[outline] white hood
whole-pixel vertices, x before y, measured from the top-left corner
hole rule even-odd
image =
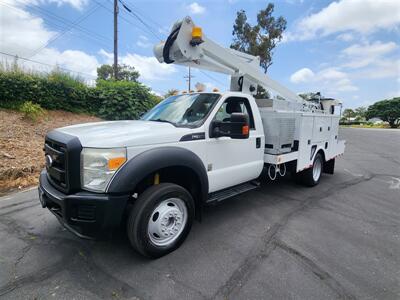
[[[106,148],[139,146],[144,145],[166,143],[175,142],[179,141],[182,136],[191,132],[191,128],[178,128],[169,123],[150,121],[142,121],[138,120],[130,121],[113,121],[89,123],[74,125],[56,129],[59,131],[78,137],[83,147],[91,147]]]

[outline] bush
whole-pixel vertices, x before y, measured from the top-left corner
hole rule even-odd
[[[26,101],[28,102],[24,102],[19,109],[20,111],[24,113],[24,117],[29,119],[33,121],[37,121],[37,119],[45,114],[44,110],[43,109],[39,104],[35,104],[30,101]]]
[[[149,88],[140,83],[127,81],[106,81],[100,80],[97,84],[96,90],[97,94],[97,98],[102,100],[98,112],[98,116],[110,120],[137,119],[144,112],[148,110],[156,104],[155,97],[150,92]]]
[[[13,109],[17,109],[22,106],[28,98],[32,104],[39,104],[41,108],[52,110],[64,110],[74,112],[83,112],[95,115],[110,120],[135,119],[156,104],[156,97],[151,92],[149,88],[140,83],[124,81],[107,81],[99,80],[96,87],[89,87],[78,77],[74,77],[66,73],[56,70],[48,74],[31,73],[17,68],[12,68],[6,69],[0,65],[0,107]]]

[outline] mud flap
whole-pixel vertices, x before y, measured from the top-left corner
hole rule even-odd
[[[335,158],[334,158],[330,160],[325,162],[323,166],[323,172],[329,174],[334,174],[335,160]]]

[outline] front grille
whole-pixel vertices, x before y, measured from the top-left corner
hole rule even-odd
[[[80,155],[82,148],[78,138],[59,131],[50,131],[46,136],[44,149],[46,157],[47,157],[46,168],[48,174],[48,178],[50,182],[54,187],[63,192],[68,194],[80,190]]]
[[[67,150],[65,145],[58,143],[54,141],[47,140],[45,143],[45,155],[51,157],[51,162],[50,166],[46,161],[46,168],[49,175],[52,181],[64,189],[68,189],[67,174],[67,163],[66,158],[67,160],[66,150]]]

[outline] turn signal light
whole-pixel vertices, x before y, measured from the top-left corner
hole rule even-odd
[[[116,158],[112,158],[108,160],[108,169],[111,170],[117,170],[126,160],[126,158],[124,157],[118,157]]]
[[[248,135],[249,133],[249,127],[250,126],[246,125],[242,127],[242,134],[244,135]]]

